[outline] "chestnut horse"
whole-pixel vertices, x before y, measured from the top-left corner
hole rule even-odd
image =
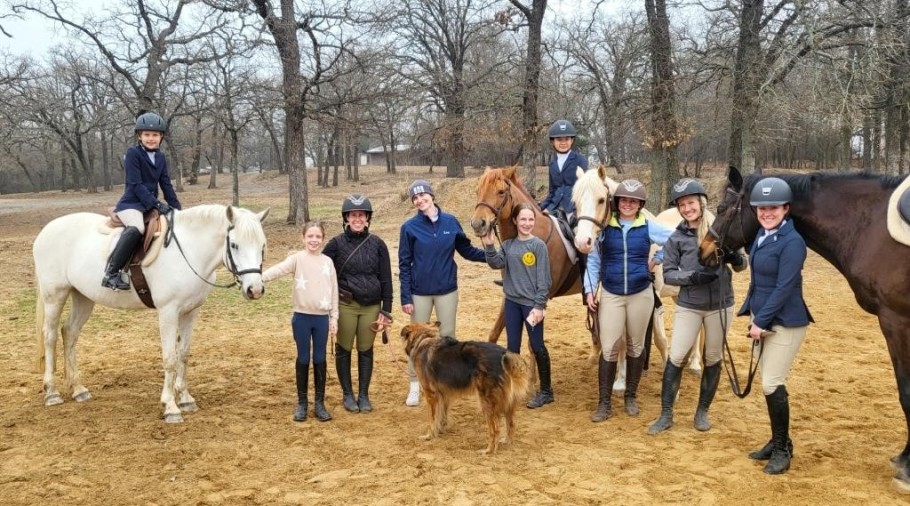
[[[899,399],[910,434],[910,299],[907,295],[910,284],[910,248],[893,240],[886,227],[887,206],[891,195],[903,178],[869,174],[813,173],[804,175],[776,175],[788,183],[793,193],[789,213],[796,229],[805,239],[807,246],[827,260],[845,276],[861,308],[877,316],[886,341],[897,381]],[[750,192],[761,176],[750,175],[744,179],[736,168],[730,167],[726,190],[710,235],[700,245],[701,260],[708,265],[716,265],[723,253],[745,246],[753,241],[760,227],[756,215],[750,204]],[[890,459],[895,469],[894,482],[901,491],[910,492],[910,435],[902,453]],[[849,212],[845,212],[845,203],[852,204]]]
[[[477,201],[471,221],[472,229],[479,238],[487,235],[492,228],[497,227],[500,241],[516,237],[517,229],[511,218],[513,209],[521,204],[531,204],[535,211],[535,224],[532,234],[545,242],[548,250],[551,280],[552,284],[548,297],[552,298],[557,296],[581,293],[581,281],[578,263],[572,263],[559,233],[550,218],[541,212],[537,203],[519,181],[515,167],[509,168],[487,168],[478,181],[477,192]],[[489,342],[496,342],[504,327],[504,298],[497,319],[488,337]]]

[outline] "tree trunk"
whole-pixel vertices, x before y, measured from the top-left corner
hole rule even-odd
[[[739,24],[739,39],[734,61],[733,84],[733,98],[730,135],[728,147],[728,163],[746,173],[752,173],[756,168],[752,132],[758,109],[758,89],[756,83],[761,50],[760,43],[761,17],[763,12],[764,0],[742,0]]]
[[[531,9],[516,0],[512,0],[512,4],[521,10],[528,24],[528,34],[525,69],[522,111],[522,172],[525,185],[533,196],[536,185],[537,169],[536,158],[537,160],[538,114],[539,83],[541,70],[542,24],[548,0],[531,0]]]
[[[671,58],[672,54],[669,31],[669,19],[667,15],[665,0],[645,0],[651,40],[651,62],[652,74],[651,95],[652,99],[651,110],[651,158],[652,162],[651,183],[651,195],[660,202],[669,201],[670,185],[678,179],[677,156],[677,149],[683,135],[679,130],[675,116],[675,93],[673,79],[673,66]]]

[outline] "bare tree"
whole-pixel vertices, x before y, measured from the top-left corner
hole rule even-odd
[[[665,0],[646,0],[645,5],[648,21],[650,37],[652,78],[651,85],[651,127],[648,139],[651,150],[651,193],[660,201],[669,201],[670,185],[678,178],[677,157],[677,148],[682,140],[683,134],[678,126],[674,110],[676,106],[669,24]]]

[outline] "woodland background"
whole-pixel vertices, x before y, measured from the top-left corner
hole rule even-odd
[[[653,195],[666,195],[671,184],[683,175],[699,176],[705,165],[734,165],[750,172],[766,168],[862,169],[897,174],[907,173],[910,132],[910,41],[908,0],[688,0],[594,1],[573,3],[549,0],[113,0],[94,10],[63,0],[1,0],[0,29],[19,18],[44,18],[70,39],[41,58],[0,52],[0,194],[49,190],[108,191],[122,180],[119,158],[132,139],[133,117],[153,109],[170,121],[166,148],[176,186],[217,183],[229,176],[238,203],[238,173],[275,170],[288,177],[288,222],[299,224],[310,216],[309,192],[359,178],[360,153],[380,147],[389,173],[400,165],[426,165],[460,179],[466,167],[520,163],[527,186],[538,189],[537,170],[547,159],[546,127],[557,118],[571,119],[580,131],[577,147],[593,162],[613,166],[620,175],[632,164],[650,167]],[[317,168],[316,189],[307,183],[306,170]]]

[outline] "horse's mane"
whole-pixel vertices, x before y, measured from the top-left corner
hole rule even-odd
[[[805,174],[774,174],[773,177],[777,177],[787,182],[793,193],[795,200],[803,200],[810,199],[813,195],[813,184],[828,182],[877,181],[884,190],[894,189],[904,180],[903,176],[886,175],[868,172],[814,172]],[[767,176],[754,174],[744,175],[743,185],[746,195],[750,193],[757,181]]]
[[[217,226],[225,229],[229,225],[227,217],[227,206],[215,204],[205,204],[189,208],[180,212],[179,220],[188,222],[192,225],[198,225]],[[243,242],[257,241],[265,242],[265,235],[257,215],[251,211],[243,208],[233,207],[232,212],[234,218],[233,223],[236,239]]]
[[[496,178],[506,179],[512,182],[514,188],[518,191],[521,196],[529,202],[537,202],[530,194],[523,184],[516,171],[510,178],[506,178],[504,174],[505,168],[500,168],[492,169],[484,172],[479,181],[483,187],[487,186]]]
[[[582,176],[577,179],[576,183],[573,187],[572,194],[573,201],[577,200],[583,192],[590,190],[591,191],[605,191],[609,193],[606,186],[600,176],[597,170],[589,170],[583,172]]]

